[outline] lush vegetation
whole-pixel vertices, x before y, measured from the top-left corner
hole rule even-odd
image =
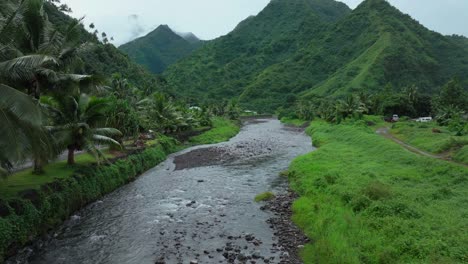
[[[82,156],[78,157],[79,164],[73,167],[67,166],[61,162],[49,165],[47,175],[38,177],[29,171],[22,172],[14,175],[1,185],[0,214],[0,259],[13,252],[36,236],[49,230],[68,218],[70,214],[91,202],[114,190],[124,184],[133,180],[136,176],[153,167],[165,159],[167,154],[175,149],[174,141],[165,141],[129,156],[125,159],[121,159],[110,165],[98,166],[90,164],[93,157]]]
[[[391,93],[399,93],[411,87],[418,87],[420,92],[426,97],[437,92],[451,78],[457,76],[465,78],[468,67],[468,47],[466,39],[462,37],[446,37],[427,29],[407,15],[403,14],[384,0],[366,0],[353,11],[343,5],[331,0],[308,0],[292,1],[280,0],[272,1],[259,15],[246,19],[230,34],[208,42],[192,55],[170,67],[164,74],[169,82],[172,90],[184,96],[205,98],[207,101],[222,98],[240,98],[241,105],[250,110],[271,113],[279,107],[287,107],[304,97],[309,99],[318,95],[343,98],[350,93],[363,93],[374,95],[387,90]]]
[[[456,132],[451,131],[448,127],[439,126],[434,122],[425,123],[407,122],[398,122],[392,126],[391,133],[399,139],[411,145],[428,152],[445,156],[445,157],[454,159],[454,160],[468,164],[468,160],[466,154],[468,143],[468,133],[463,136],[456,136]]]
[[[131,58],[154,73],[162,73],[168,66],[173,64],[179,60],[188,56],[196,49],[204,43],[192,34],[187,39],[175,33],[166,25],[161,25],[147,35],[120,46],[119,49],[126,53]]]
[[[235,121],[230,120],[223,118],[213,118],[212,128],[209,131],[205,132],[200,135],[190,138],[190,143],[199,145],[202,144],[212,144],[222,142],[227,140],[233,137],[239,132],[240,128],[239,124]]]
[[[43,167],[64,151],[68,151],[68,165],[75,164],[74,155],[76,151],[84,150],[96,157],[98,162],[107,160],[97,145],[109,145],[116,149],[121,148],[124,139],[132,138],[138,140],[139,133],[144,132],[150,135],[171,135],[203,127],[211,127],[211,117],[215,115],[225,115],[233,119],[237,118],[240,110],[232,103],[227,102],[201,108],[192,105],[163,92],[164,86],[163,82],[144,81],[134,82],[130,79],[125,78],[125,74],[133,74],[132,78],[145,79],[145,72],[141,75],[131,73],[137,68],[123,56],[126,65],[121,65],[118,59],[109,57],[108,50],[114,49],[103,32],[101,42],[96,35],[87,33],[79,20],[72,19],[59,11],[55,4],[59,1],[47,2],[40,0],[32,0],[22,1],[10,0],[3,3],[0,22],[0,52],[0,90],[1,100],[0,105],[2,126],[0,130],[0,163],[1,173],[5,174],[18,162],[34,160],[34,173],[40,174],[44,173]],[[96,49],[103,51],[102,55],[108,59],[97,56],[99,63],[95,62]],[[101,71],[100,66],[107,69]]]
[[[242,22],[230,33],[213,41],[209,41],[187,58],[169,67],[164,74],[174,92],[190,98],[203,98],[207,101],[238,97],[249,84],[265,69],[287,59],[307,45],[331,23],[338,20],[349,13],[350,9],[344,4],[328,0],[312,1],[308,0],[290,1],[280,0],[282,1],[271,1],[267,7],[255,17],[248,18]],[[253,104],[248,107],[252,110],[264,110]],[[270,105],[269,110],[274,109],[278,105]]]
[[[238,118],[240,111],[235,101],[225,101],[211,106],[197,107],[163,92],[165,88],[164,81],[152,76],[132,62],[109,43],[112,39],[102,32],[101,37],[86,32],[80,20],[72,19],[59,10],[70,10],[59,1],[29,0],[9,0],[0,2],[0,124],[0,174],[5,177],[0,181],[0,257],[12,253],[31,239],[59,223],[73,211],[133,179],[139,174],[160,162],[174,149],[175,141],[170,136],[176,136],[181,133],[211,128],[213,116],[224,116],[215,119],[215,131],[210,134],[215,140],[224,140],[238,132],[238,126],[232,121],[224,121],[224,117],[234,119]],[[30,160],[34,167],[12,174],[13,169]],[[198,141],[208,140],[206,136],[201,135]],[[61,161],[64,151],[67,157],[65,161]]]
[[[290,166],[289,176],[293,188],[302,196],[294,205],[294,221],[305,230],[314,242],[306,246],[302,253],[305,263],[459,263],[468,261],[466,250],[468,246],[465,234],[468,232],[466,214],[467,181],[468,171],[465,167],[415,154],[407,151],[397,144],[375,133],[376,127],[369,127],[366,121],[349,119],[338,126],[321,121],[314,121],[308,131],[312,135],[314,144],[320,148],[316,151],[298,158]]]

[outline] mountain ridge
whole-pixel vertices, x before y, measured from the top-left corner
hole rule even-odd
[[[168,25],[161,25],[146,35],[129,42],[120,46],[119,49],[125,53],[136,62],[144,66],[152,72],[158,74],[163,72],[168,66],[185,57],[189,56],[192,52],[203,44],[193,33],[178,33],[174,32]],[[182,34],[187,35],[183,38]]]
[[[343,97],[348,94],[357,92],[376,93],[388,85],[393,86],[396,91],[412,85],[418,86],[424,94],[433,94],[449,79],[468,71],[468,56],[466,50],[465,40],[444,36],[426,28],[408,15],[404,14],[385,0],[366,0],[353,10],[341,3],[331,0],[300,0],[296,1],[274,0],[256,16],[250,17],[243,21],[229,34],[209,42],[202,48],[190,56],[171,66],[164,73],[175,92],[183,96],[217,100],[225,98],[240,98],[241,105],[252,110],[270,112],[286,103],[288,98],[319,96]]]
[[[239,96],[243,89],[252,79],[255,75],[271,65],[283,61],[300,49],[328,26],[331,20],[335,21],[347,15],[351,10],[345,5],[331,0],[300,0],[296,1],[274,0],[269,3],[267,7],[256,16],[250,17],[243,21],[229,34],[208,42],[190,56],[169,67],[164,74],[172,86],[174,91],[187,97],[201,98],[204,94],[209,98],[218,99]],[[334,9],[325,15],[319,15],[313,6],[319,5],[323,11],[327,8]]]

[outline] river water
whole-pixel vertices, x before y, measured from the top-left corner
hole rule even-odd
[[[277,174],[286,169],[291,161],[296,156],[312,151],[311,139],[301,131],[283,126],[278,120],[272,119],[247,121],[239,134],[228,142],[209,146],[198,146],[172,155],[164,162],[146,173],[133,182],[108,195],[78,212],[59,228],[49,240],[37,243],[35,247],[27,248],[9,263],[60,264],[133,263],[137,264],[152,263],[245,263],[255,259],[256,263],[280,263],[282,258],[287,255],[277,243],[277,238],[267,222],[271,214],[260,209],[261,205],[252,201],[257,194],[270,190],[278,192],[283,191],[286,185]],[[176,168],[174,160],[184,169]],[[182,163],[187,161],[192,164],[186,167]]]

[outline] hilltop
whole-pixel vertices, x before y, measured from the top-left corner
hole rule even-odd
[[[185,57],[189,56],[195,49],[202,45],[202,41],[192,33],[176,33],[168,25],[161,25],[145,36],[134,40],[119,47],[120,50],[129,55],[129,57],[138,63],[144,66],[153,73],[161,73],[170,65]]]

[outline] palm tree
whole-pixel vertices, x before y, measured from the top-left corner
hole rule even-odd
[[[113,138],[123,136],[119,130],[112,128],[103,128],[99,126],[104,122],[106,109],[108,106],[107,100],[103,99],[91,97],[85,94],[77,96],[65,96],[58,98],[47,97],[41,98],[41,102],[48,111],[54,125],[48,128],[57,140],[57,144],[68,150],[68,164],[72,165],[75,164],[75,151],[84,150],[94,156],[98,161],[105,157],[101,151],[97,146],[99,144],[119,146],[121,145]]]
[[[149,97],[142,100],[138,104],[139,112],[142,117],[142,121],[147,129],[154,129],[160,132],[165,134],[177,131],[178,128],[177,123],[181,121],[182,117],[172,102],[165,94],[157,92],[153,94]]]
[[[353,117],[361,118],[363,114],[367,112],[367,109],[365,105],[361,102],[357,96],[353,95],[349,95],[345,100],[339,100],[337,103],[336,107],[337,115],[339,119],[345,119],[348,117]]]
[[[0,83],[0,123],[2,124],[0,127],[0,174],[4,175],[12,166],[14,162],[26,160],[29,156],[34,155],[39,158],[45,159],[49,158],[54,149],[47,132],[42,128],[43,118],[40,109],[35,101],[27,95],[15,89]],[[37,168],[35,172],[40,172]]]

